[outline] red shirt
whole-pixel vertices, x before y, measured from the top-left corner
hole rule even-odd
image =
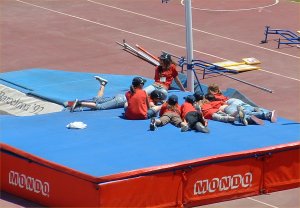
[[[164,113],[171,112],[178,114],[180,117],[181,113],[181,108],[179,104],[177,104],[176,103],[175,108],[170,108],[168,103],[167,102],[163,104],[160,110],[159,116],[160,115],[161,117]]]
[[[154,78],[155,82],[163,85],[167,88],[165,89],[169,89],[172,82],[174,78],[178,76],[178,71],[177,73],[176,66],[173,64],[171,64],[167,71],[165,70],[161,72],[163,73],[159,73],[159,66],[156,67],[155,72],[155,76]]]
[[[219,108],[225,103],[222,101],[211,101],[213,102],[206,103],[201,106],[201,108],[204,118],[208,119],[212,119],[212,115],[218,111],[219,111]]]
[[[185,116],[190,112],[197,111],[194,106],[190,103],[188,102],[184,102],[181,107],[181,115],[182,119],[185,119]]]
[[[147,118],[148,105],[147,104],[147,94],[144,90],[140,89],[136,89],[136,92],[132,94],[131,91],[129,91],[125,94],[128,104],[128,106],[125,112],[125,116],[127,119],[134,120],[142,120]]]
[[[214,95],[216,100],[219,101],[223,101],[224,102],[228,100],[229,98],[220,93],[213,93],[213,95]]]

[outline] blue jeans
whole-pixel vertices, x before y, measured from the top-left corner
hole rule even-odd
[[[119,108],[123,108],[127,100],[126,99],[125,95],[121,94],[117,94],[116,96],[112,97],[94,97],[93,100],[96,104],[96,109],[99,110],[105,110]]]
[[[225,108],[224,112],[232,116],[237,110],[237,106],[241,106],[242,107],[245,114],[245,117],[248,118],[252,115],[256,116],[257,118],[264,119],[264,120],[268,118],[266,116],[270,111],[264,108],[254,107],[238,99],[234,98],[231,98],[227,101],[228,107]]]

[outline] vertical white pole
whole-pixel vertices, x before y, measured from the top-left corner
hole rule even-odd
[[[192,17],[191,4],[191,0],[186,0],[184,1],[185,7],[185,14],[186,32],[186,42],[187,60],[187,90],[191,92],[194,92],[194,74],[192,70],[193,68],[192,64],[193,56],[193,43],[192,24]]]

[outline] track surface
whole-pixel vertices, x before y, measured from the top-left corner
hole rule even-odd
[[[132,45],[139,44],[154,54],[159,55],[162,50],[181,56],[185,56],[185,43],[184,8],[179,0],[173,0],[166,4],[161,4],[161,1],[137,0],[24,0],[1,0],[0,8],[1,44],[0,68],[2,72],[12,71],[30,68],[45,68],[61,70],[121,74],[137,74],[151,78],[153,77],[153,66],[123,51],[115,42],[125,40]],[[215,62],[226,60],[238,61],[246,57],[254,57],[261,61],[262,70],[242,73],[231,76],[274,90],[272,94],[221,76],[207,76],[202,82],[206,84],[217,83],[224,89],[229,87],[238,89],[259,105],[269,109],[277,109],[279,116],[300,122],[300,49],[295,46],[283,45],[277,50],[277,36],[270,36],[267,44],[259,44],[264,38],[264,28],[267,24],[273,28],[288,29],[294,31],[300,30],[300,4],[291,2],[287,0],[226,0],[221,1],[215,0],[192,0],[193,12],[194,58],[210,62]],[[285,192],[276,193],[274,198],[266,196],[253,197],[254,200],[245,199],[223,204],[227,207],[298,207],[300,203],[297,195],[300,189],[288,190],[285,198],[293,196],[289,202],[280,199],[276,194],[285,194]],[[265,201],[267,205],[254,201]],[[218,207],[218,205],[211,205],[207,207]]]

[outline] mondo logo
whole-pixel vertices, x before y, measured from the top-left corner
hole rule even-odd
[[[14,186],[18,186],[19,188],[28,190],[29,191],[49,197],[50,190],[50,186],[48,182],[44,182],[38,179],[28,176],[27,176],[24,174],[13,171],[10,171],[9,174],[9,184]]]
[[[217,191],[219,192],[232,190],[240,188],[246,188],[251,186],[253,177],[252,173],[248,172],[243,175],[239,174],[238,174],[230,176],[224,176],[220,178],[215,178],[196,181],[194,185],[194,195],[200,195],[208,193],[212,193]]]

